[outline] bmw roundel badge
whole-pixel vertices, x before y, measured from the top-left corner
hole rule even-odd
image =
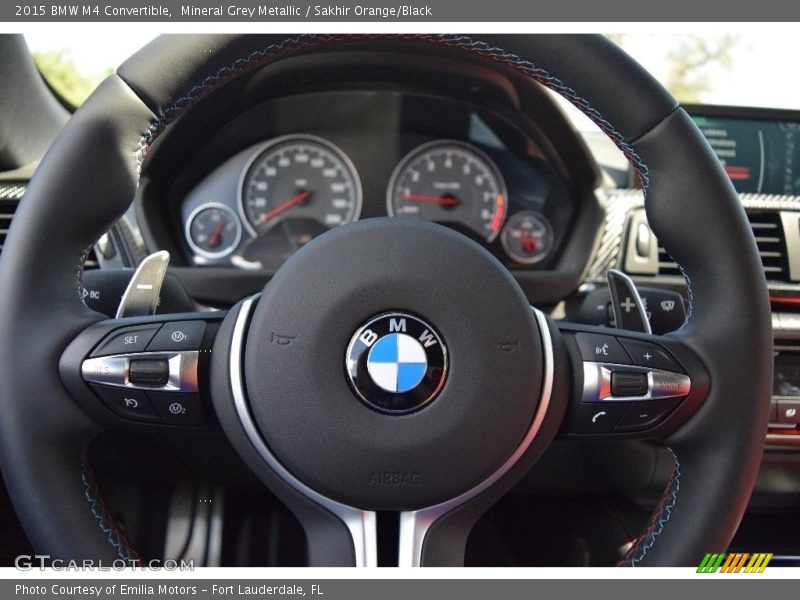
[[[400,414],[418,410],[435,398],[444,385],[447,368],[447,352],[441,337],[432,326],[415,316],[406,313],[392,312],[375,316],[356,331],[349,344],[346,357],[346,369],[352,389],[360,399],[372,408],[382,412]]]

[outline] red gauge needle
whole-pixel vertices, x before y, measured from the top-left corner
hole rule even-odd
[[[220,221],[215,228],[211,234],[208,239],[208,243],[211,248],[215,248],[218,244],[221,238],[222,232],[227,223],[224,221]]]
[[[522,235],[522,246],[525,253],[531,254],[535,251],[538,244],[538,240],[531,236],[529,232],[523,230]]]
[[[412,202],[436,204],[446,207],[456,207],[459,203],[458,199],[450,196],[439,196],[423,194],[403,194],[401,198]]]
[[[260,225],[274,218],[295,206],[304,203],[311,195],[311,191],[303,191],[261,215],[258,219],[256,224]]]

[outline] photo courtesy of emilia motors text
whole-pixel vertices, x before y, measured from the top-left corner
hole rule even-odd
[[[315,598],[329,600],[598,594],[675,598],[675,593],[788,594],[800,573],[800,82],[792,66],[800,51],[800,8],[777,0],[745,5],[688,2],[405,0],[318,3],[314,0],[127,0],[14,2],[0,5],[0,566],[0,597],[23,600]]]

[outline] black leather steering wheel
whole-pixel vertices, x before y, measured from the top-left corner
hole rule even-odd
[[[704,552],[723,551],[732,538],[752,491],[764,443],[772,381],[772,332],[767,288],[753,237],[737,195],[699,131],[670,95],[633,60],[599,36],[546,35],[473,38],[445,35],[353,36],[300,36],[286,39],[282,36],[167,36],[158,38],[122,65],[73,116],[38,168],[13,223],[0,260],[0,461],[14,505],[36,550],[56,558],[134,559],[138,556],[105,509],[84,459],[85,446],[104,428],[122,423],[98,401],[82,377],[82,364],[117,328],[167,322],[171,317],[107,320],[85,307],[78,294],[86,251],[131,204],[146,151],[186,112],[284,58],[302,53],[370,50],[381,45],[432,56],[455,55],[501,70],[515,70],[564,95],[602,128],[630,159],[643,184],[649,225],[685,272],[692,305],[683,328],[665,337],[618,333],[622,345],[651,342],[691,381],[691,390],[676,400],[667,419],[645,431],[610,436],[656,438],[669,447],[675,472],[650,523],[622,563],[629,565],[696,565]],[[490,255],[464,237],[437,226],[403,219],[377,219],[333,229],[298,252],[267,286],[260,298],[246,299],[224,315],[183,315],[172,319],[219,324],[209,365],[200,360],[199,384],[235,449],[267,486],[295,513],[306,531],[310,565],[375,564],[374,510],[401,511],[401,564],[459,565],[472,523],[535,463],[565,421],[578,419],[587,363],[585,341],[610,332],[553,322],[531,308],[514,280]],[[433,400],[411,414],[385,414],[354,395],[345,373],[345,351],[372,318],[390,311],[407,313],[440,334],[450,363]],[[502,310],[487,316],[481,307],[487,294]],[[443,271],[431,255],[446,257],[449,270]]]

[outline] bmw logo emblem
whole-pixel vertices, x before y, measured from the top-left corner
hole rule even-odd
[[[399,414],[411,412],[419,409],[434,399],[444,385],[447,368],[447,352],[441,337],[432,326],[415,316],[405,313],[393,312],[379,315],[371,319],[355,332],[347,349],[346,368],[350,384],[356,395],[370,407],[381,412]]]

